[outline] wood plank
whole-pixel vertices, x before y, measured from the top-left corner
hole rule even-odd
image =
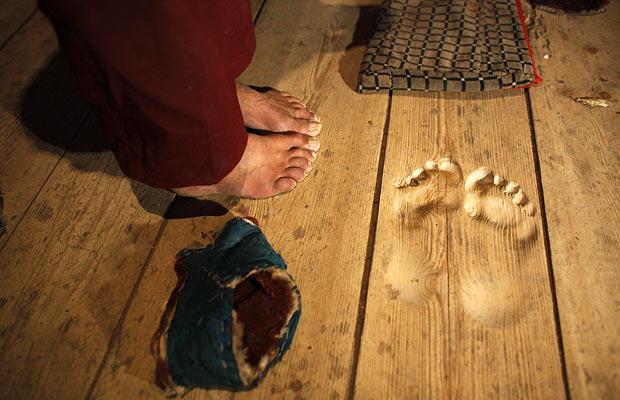
[[[573,399],[587,399],[620,398],[620,301],[618,268],[620,257],[620,216],[617,205],[620,200],[620,140],[617,135],[620,124],[620,65],[620,50],[615,39],[620,25],[620,3],[611,1],[604,13],[595,16],[570,18],[538,12],[534,22],[534,44],[545,81],[543,85],[531,90],[532,104],[545,198],[550,242],[570,390]],[[610,108],[593,108],[574,102],[569,96],[587,96],[608,99]]]
[[[504,92],[492,94],[396,94],[393,98],[377,231],[356,385],[356,398],[563,398],[563,384],[543,240],[539,235],[528,241],[518,242],[516,228],[504,228],[468,216],[463,209],[464,195],[463,181],[453,182],[447,175],[425,180],[416,188],[397,189],[392,186],[393,179],[407,174],[433,157],[448,156],[459,162],[465,174],[481,166],[488,166],[507,178],[521,183],[532,201],[537,204],[537,187],[531,148],[527,108],[522,92]],[[488,193],[505,204],[509,213],[519,211],[504,194]],[[532,222],[540,234],[541,221],[539,212]],[[416,192],[429,193],[416,199]]]
[[[36,9],[36,0],[0,0],[0,10],[3,10],[0,14],[0,46],[4,45],[19,28],[22,24]]]
[[[355,397],[360,399],[401,398],[446,398],[448,391],[448,316],[446,271],[447,267],[446,246],[447,230],[446,207],[437,203],[428,207],[429,217],[415,220],[399,219],[401,192],[392,187],[394,179],[410,172],[434,156],[447,153],[445,120],[442,114],[444,102],[435,97],[406,96],[395,94],[392,101],[376,236],[356,381]],[[437,187],[443,186],[446,182],[437,182]],[[407,302],[397,300],[402,296]]]
[[[70,149],[48,180],[10,239],[0,254],[0,296],[2,307],[0,318],[0,398],[30,399],[34,398],[65,399],[82,398],[101,361],[124,306],[162,223],[162,216],[171,196],[133,183],[123,177],[112,154],[108,152],[84,153]],[[81,130],[74,146],[78,149],[96,147],[101,139],[92,120]]]
[[[538,211],[530,220],[535,232],[531,238],[524,239],[519,226],[511,229],[476,220],[461,212],[451,218],[452,230],[449,253],[450,283],[451,325],[450,342],[451,346],[450,373],[454,379],[451,383],[451,394],[457,398],[487,398],[560,399],[564,397],[564,384],[562,376],[560,350],[557,338],[543,236],[541,215]],[[471,126],[456,124],[448,129],[456,134],[452,140],[466,171],[471,172],[478,166],[488,166],[508,180],[518,182],[534,207],[539,208],[536,175],[532,154],[529,123],[525,99],[521,92],[482,96],[475,100],[455,105],[446,114],[458,117],[459,112],[477,122]],[[493,195],[503,197],[512,211],[520,212],[502,192]],[[478,99],[487,104],[477,106]],[[467,131],[474,135],[473,144]]]
[[[258,388],[249,392],[234,394],[234,398],[343,398],[346,394],[351,370],[358,299],[365,259],[376,174],[387,102],[387,94],[360,96],[348,86],[356,75],[341,75],[345,70],[355,74],[362,51],[361,47],[344,52],[351,40],[359,14],[358,7],[337,5],[327,6],[315,1],[280,1],[268,0],[256,26],[258,47],[252,64],[242,79],[257,85],[271,85],[299,95],[323,117],[322,148],[313,173],[291,193],[270,200],[238,202],[231,211],[236,212],[244,208],[257,218],[274,247],[282,253],[301,290],[303,309],[300,325],[292,348]],[[153,384],[154,362],[149,350],[149,340],[157,328],[163,307],[176,280],[172,269],[176,252],[195,243],[208,244],[229,215],[169,221],[119,335],[122,339],[115,343],[93,394],[93,398],[152,398],[160,394]],[[196,390],[186,396],[191,399],[232,397],[232,393]]]
[[[37,13],[20,31],[0,53],[0,103],[0,152],[0,189],[4,195],[4,210],[8,231],[0,237],[0,250],[4,245],[61,156],[66,146],[84,120],[88,112],[88,106],[79,96],[75,85],[62,58],[57,55],[57,45],[53,31],[42,13]]]

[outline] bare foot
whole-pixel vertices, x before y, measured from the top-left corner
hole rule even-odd
[[[246,198],[264,198],[274,196],[292,190],[312,169],[312,164],[315,159],[319,146],[318,142],[310,140],[310,136],[297,133],[277,133],[261,136],[248,133],[248,140],[246,148],[240,161],[232,171],[218,183],[210,186],[196,186],[172,189],[171,190],[179,195],[191,197],[201,197],[209,194],[220,193]]]
[[[245,85],[237,83],[237,94],[244,121],[247,127],[275,132],[285,132],[290,131],[307,134],[313,136],[317,135],[321,130],[322,126],[318,117],[312,112],[297,98],[288,93],[275,90],[270,90],[263,93],[257,91]]]

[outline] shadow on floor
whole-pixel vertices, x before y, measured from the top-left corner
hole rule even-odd
[[[71,141],[77,131],[84,122],[86,117],[90,112],[89,106],[79,93],[77,84],[63,56],[58,53],[52,57],[47,66],[42,69],[26,90],[21,100],[20,111],[21,122],[28,128],[28,133],[34,138],[36,143],[45,150],[50,146],[61,149],[65,149],[70,145],[68,151],[74,153],[107,151],[109,147],[100,132],[91,132],[95,139],[88,141]]]
[[[75,80],[63,56],[57,52],[33,80],[22,96],[20,106],[20,118],[26,129],[25,131],[32,141],[40,150],[63,156],[76,170],[87,173],[100,173],[112,176],[124,176],[110,152],[110,147],[86,101],[81,97]],[[159,189],[154,189],[135,181],[130,181],[132,190],[138,201],[147,212],[162,216],[173,195]]]
[[[166,217],[169,219],[184,219],[205,216],[221,216],[226,215],[230,210],[223,205],[213,200],[202,200],[191,198],[177,196],[170,207]]]
[[[345,48],[345,52],[339,61],[339,72],[343,80],[352,91],[357,91],[359,69],[365,51],[371,37],[379,15],[380,7],[376,6],[362,6],[352,8],[359,8],[359,14],[351,42]]]

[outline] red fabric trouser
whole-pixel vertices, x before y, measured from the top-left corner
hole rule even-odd
[[[94,108],[121,168],[127,176],[155,187],[171,188],[216,183],[229,173],[240,160],[246,145],[247,137],[236,93],[235,80],[249,64],[256,46],[249,0],[40,0],[39,4],[54,26],[63,52],[78,81],[81,92]]]

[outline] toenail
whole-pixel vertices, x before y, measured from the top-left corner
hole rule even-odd
[[[311,153],[313,158],[313,162],[315,160],[317,156],[317,152],[316,151],[312,151]]]

